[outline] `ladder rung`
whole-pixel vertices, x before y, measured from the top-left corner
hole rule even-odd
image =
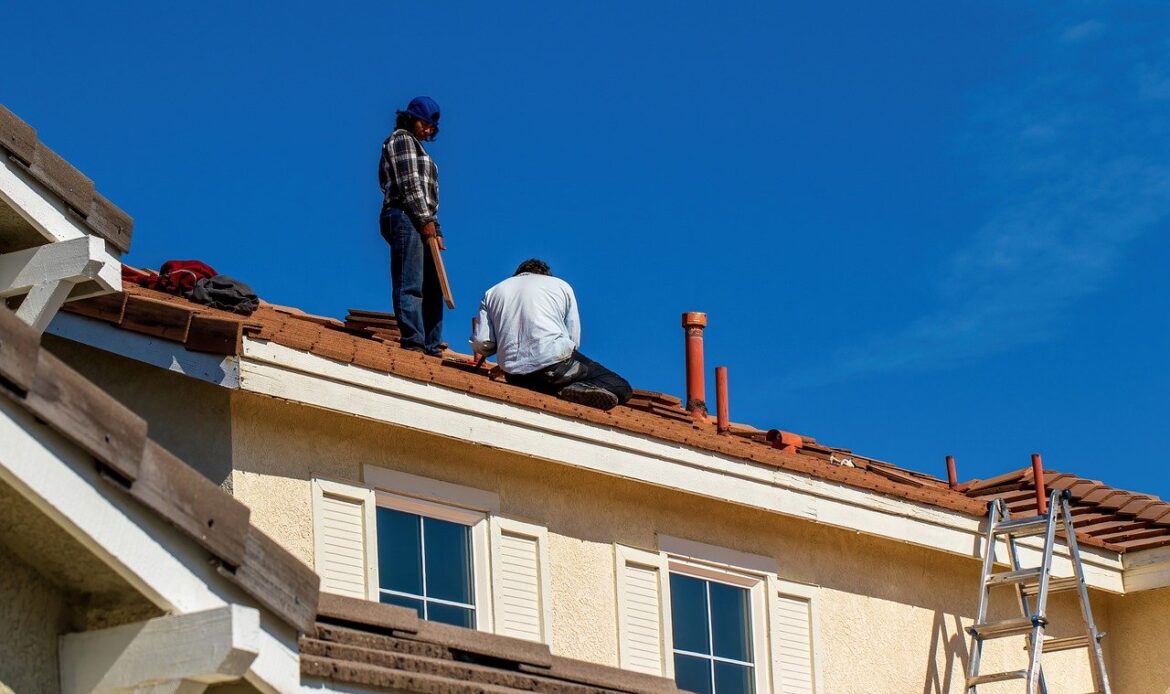
[[[1090,637],[1086,635],[1058,638],[1053,638],[1042,641],[1043,652],[1048,653],[1087,647],[1090,645]]]
[[[1040,567],[1022,569],[1000,573],[995,573],[988,576],[986,582],[988,586],[1005,585],[1019,583],[1031,580],[1039,580],[1042,572]]]
[[[969,632],[974,633],[979,639],[999,638],[1029,633],[1037,624],[1030,618],[1020,618],[1005,621],[976,624],[969,628]],[[1046,620],[1040,617],[1037,621],[1041,624],[1046,624]]]
[[[1075,576],[1070,577],[1050,578],[1049,583],[1049,593],[1068,591],[1078,589],[1079,585],[1079,579]],[[1031,597],[1037,595],[1039,590],[1039,583],[1030,583],[1021,587],[1025,596]]]
[[[997,524],[995,530],[995,535],[1011,535],[1015,537],[1022,537],[1042,534],[1046,532],[1049,516],[1034,516],[1004,521]],[[1053,519],[1058,529],[1062,524],[1059,519]]]
[[[982,684],[1006,681],[1018,679],[1027,679],[1027,670],[1018,670],[1016,671],[1011,671],[974,676],[967,679],[967,688]]]

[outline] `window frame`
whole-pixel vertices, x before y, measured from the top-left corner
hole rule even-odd
[[[678,557],[665,552],[667,573],[666,579],[669,585],[669,574],[673,573],[746,589],[749,595],[752,624],[752,665],[755,694],[766,694],[771,691],[771,675],[773,667],[772,638],[772,622],[769,618],[768,576],[714,565],[691,557]],[[673,644],[673,630],[663,637],[669,641],[669,654],[673,673],[673,660],[676,650]],[[673,612],[673,602],[668,602],[663,609],[667,612]],[[699,654],[691,654],[715,660],[720,658]],[[673,601],[673,595],[667,593],[668,600]]]
[[[475,600],[475,627],[476,631],[493,632],[495,623],[493,604],[491,562],[492,551],[490,530],[492,514],[499,511],[499,496],[491,492],[365,464],[363,468],[363,477],[367,486],[372,489],[375,515],[377,505],[421,516],[457,523],[471,527],[473,577]],[[372,562],[375,566],[372,586],[373,600],[380,600],[380,582],[377,573],[377,538],[375,527]]]
[[[669,574],[677,569],[681,573],[749,588],[752,605],[753,633],[753,656],[756,674],[755,680],[756,694],[764,694],[774,691],[780,655],[778,626],[776,616],[778,607],[777,598],[781,593],[803,596],[816,588],[779,580],[778,575],[778,562],[772,557],[748,553],[720,546],[658,533],[657,540],[659,552]],[[673,629],[664,635],[671,658],[674,653],[673,634]],[[666,612],[670,612],[672,597],[668,590],[664,595]],[[819,662],[819,643],[814,640],[814,665]],[[779,590],[782,585],[792,591]]]

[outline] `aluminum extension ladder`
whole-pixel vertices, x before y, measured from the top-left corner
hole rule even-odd
[[[973,625],[966,630],[971,636],[970,655],[966,682],[968,694],[978,694],[978,685],[1015,680],[1024,680],[1026,694],[1048,694],[1041,662],[1042,653],[1087,647],[1094,683],[1093,694],[1111,694],[1100,641],[1104,634],[1097,630],[1092,614],[1080,555],[1073,526],[1068,491],[1056,490],[1050,495],[1047,515],[1011,518],[1005,501],[997,499],[990,503],[978,611]],[[1085,630],[1083,635],[1061,638],[1044,638],[1048,621],[1046,612],[1048,596],[1052,591],[1078,591]],[[980,675],[980,661],[985,640],[1027,635],[1028,669]],[[992,588],[1012,587],[1015,591],[1024,616],[999,622],[986,622]],[[1053,578],[1051,571],[1056,532],[1061,528],[1064,532],[1074,570],[1073,577]],[[1028,536],[1042,536],[1044,541],[1041,567],[1021,568],[1016,539]],[[1011,571],[994,572],[997,539],[1004,539],[1008,549]]]

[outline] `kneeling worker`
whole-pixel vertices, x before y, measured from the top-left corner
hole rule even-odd
[[[580,341],[580,323],[574,292],[566,282],[552,276],[546,262],[531,258],[520,264],[514,275],[489,289],[481,302],[478,321],[471,343],[477,353],[487,356],[494,354],[509,383],[552,395],[577,404],[608,410],[631,399],[632,389],[626,380],[576,351]]]

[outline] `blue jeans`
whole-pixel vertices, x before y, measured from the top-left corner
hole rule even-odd
[[[401,334],[402,347],[422,349],[429,353],[439,354],[442,339],[443,299],[437,274],[430,250],[407,214],[399,209],[391,207],[383,209],[380,219],[381,234],[391,247],[391,270],[393,306]]]

